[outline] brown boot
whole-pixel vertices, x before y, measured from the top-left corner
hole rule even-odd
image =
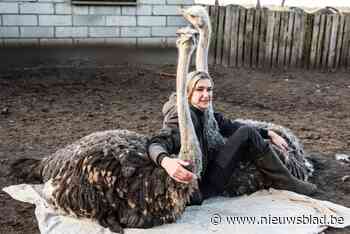
[[[304,181],[300,180],[293,176],[279,158],[270,145],[267,150],[256,162],[256,166],[257,164],[259,170],[265,174],[268,178],[272,180],[272,187],[278,189],[287,190],[306,195],[311,195],[317,191],[317,186],[311,183]]]

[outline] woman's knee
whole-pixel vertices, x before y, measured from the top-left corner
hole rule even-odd
[[[256,139],[255,135],[253,135],[257,133],[254,127],[248,125],[244,125],[239,128],[236,131],[228,140],[226,143],[226,145],[233,145],[238,146],[236,145],[246,146],[246,145],[251,143],[252,139]]]
[[[245,126],[241,126],[237,131],[242,135],[247,137],[247,138],[253,134],[256,134],[256,129],[253,127],[249,125],[243,125]]]

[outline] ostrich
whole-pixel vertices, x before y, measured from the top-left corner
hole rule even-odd
[[[302,146],[297,137],[288,129],[284,127],[270,123],[250,120],[239,119],[235,121],[239,121],[249,125],[261,127],[275,131],[287,141],[290,149],[287,156],[280,149],[275,146],[273,146],[276,151],[291,173],[291,174],[300,179],[307,181],[313,170],[312,164],[304,157],[305,154]],[[204,71],[208,73],[208,54],[210,42],[211,30],[211,25],[209,16],[205,8],[201,6],[193,6],[182,11],[184,17],[199,33],[199,37],[196,54],[196,70]],[[241,162],[238,170],[235,170],[226,188],[225,194],[231,196],[235,196],[252,193],[260,189],[271,187],[270,181],[264,178],[263,174],[254,166],[245,162]],[[209,117],[214,118],[212,105],[209,106]]]
[[[173,222],[182,214],[192,192],[198,186],[196,180],[189,184],[178,183],[167,175],[164,169],[157,166],[148,158],[147,151],[148,137],[126,130],[110,130],[112,131],[97,132],[87,136],[41,160],[27,159],[21,159],[12,165],[13,174],[17,174],[24,169],[22,176],[28,175],[42,180],[47,188],[49,201],[56,208],[69,215],[94,219],[104,227],[108,227],[111,231],[122,233],[124,227],[137,228],[147,228],[165,223]],[[186,97],[186,76],[188,72],[191,55],[195,47],[195,30],[188,28],[178,30],[177,46],[178,50],[177,86],[177,98],[179,117],[179,124],[181,140],[181,149],[178,157],[184,160],[200,159],[201,152],[196,134],[194,130]],[[191,166],[194,173],[199,176],[201,171],[200,164],[195,163]]]

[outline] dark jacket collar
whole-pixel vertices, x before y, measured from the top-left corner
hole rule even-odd
[[[201,110],[197,108],[192,105],[190,105],[190,109],[197,115],[195,116],[202,117],[204,114],[205,113]]]

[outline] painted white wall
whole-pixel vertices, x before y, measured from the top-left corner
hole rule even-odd
[[[285,6],[295,6],[309,8],[322,8],[327,6],[338,7],[350,7],[350,0],[286,0],[285,2]],[[225,5],[234,4],[246,6],[255,6],[257,2],[257,0],[219,0],[219,5]],[[282,1],[283,0],[262,0],[260,1],[262,6],[269,6],[273,5],[280,6]],[[208,4],[213,5],[215,4],[215,0],[195,0],[195,3],[202,4]]]
[[[71,5],[71,0],[0,0],[0,46],[25,45],[48,46],[57,44],[61,45],[98,44],[112,45],[117,44],[136,46],[152,46],[175,47],[176,29],[187,24],[181,15],[179,9],[194,4],[193,0],[139,0],[136,6],[87,6]]]

